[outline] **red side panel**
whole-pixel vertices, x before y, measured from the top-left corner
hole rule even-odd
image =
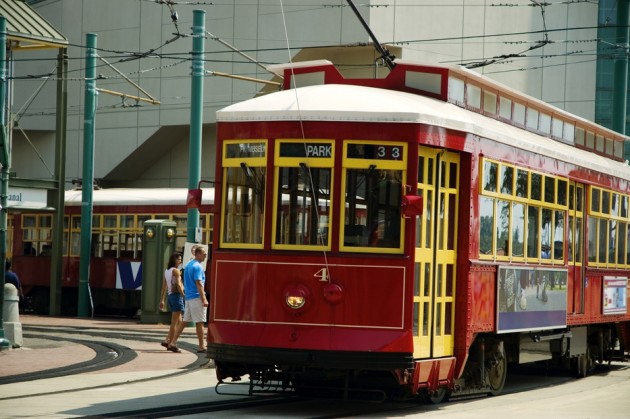
[[[411,334],[406,325],[406,314],[409,310],[404,303],[409,300],[405,288],[405,266],[398,265],[390,259],[375,258],[363,265],[349,259],[330,261],[328,265],[308,263],[309,258],[300,263],[299,258],[246,260],[235,255],[236,259],[215,261],[213,276],[210,332],[214,342],[252,346],[301,348],[328,350],[357,350],[403,352],[412,352]],[[298,293],[304,294],[306,302],[301,309],[291,309],[286,302],[286,296]],[[324,267],[329,270],[330,282],[321,280],[321,271]],[[334,284],[334,290],[329,289],[330,283]],[[405,258],[397,258],[404,264]]]

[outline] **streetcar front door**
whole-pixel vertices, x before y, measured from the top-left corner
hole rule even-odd
[[[427,358],[452,356],[454,344],[453,334],[454,330],[456,261],[459,173],[459,154],[420,146],[418,158],[418,194],[423,197],[423,216],[418,219],[416,235],[414,299],[414,358]]]

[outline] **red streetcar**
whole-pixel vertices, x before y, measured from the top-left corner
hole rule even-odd
[[[572,368],[577,375],[586,375],[594,364],[625,357],[630,347],[630,314],[627,307],[630,269],[630,168],[623,160],[623,142],[626,137],[515,91],[466,69],[399,62],[387,77],[379,79],[346,79],[327,61],[278,68],[285,80],[284,90],[232,105],[217,112],[216,237],[213,246],[208,352],[216,363],[220,386],[249,375],[250,394],[276,387],[304,392],[317,388],[337,389],[348,398],[367,394],[421,396],[437,403],[452,393],[501,393],[509,364],[548,360]]]
[[[186,202],[188,190],[184,188],[157,188],[151,189],[113,188],[93,190],[92,241],[89,282],[92,313],[96,315],[136,315],[141,306],[143,222],[153,219],[168,219],[176,222],[177,230],[176,249],[183,251],[186,238],[187,214]],[[11,214],[12,231],[10,231],[13,269],[19,274],[27,301],[23,309],[40,314],[49,314],[52,233],[53,217],[52,212],[16,211]],[[65,192],[65,206],[63,240],[61,311],[65,315],[75,315],[77,307],[80,255],[82,190],[71,190]],[[203,242],[208,244],[212,239],[212,208],[214,192],[211,188],[204,190],[199,226],[202,230]]]

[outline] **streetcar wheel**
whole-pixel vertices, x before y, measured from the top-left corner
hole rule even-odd
[[[578,357],[577,362],[577,376],[580,378],[586,377],[588,374],[588,368],[589,358],[588,354],[583,354]]]
[[[489,395],[496,396],[502,392],[505,382],[507,374],[507,360],[503,344],[499,344],[497,349],[494,353],[494,357],[489,360],[491,366],[487,368],[487,372],[486,376],[488,385],[490,388]]]
[[[425,403],[430,404],[437,404],[448,401],[450,397],[451,393],[448,389],[444,387],[440,387],[436,392],[430,392],[426,389],[423,389],[421,393],[421,398]]]
[[[594,371],[596,366],[596,362],[597,361],[592,358],[590,348],[587,347],[586,353],[584,356],[584,377],[588,375]]]

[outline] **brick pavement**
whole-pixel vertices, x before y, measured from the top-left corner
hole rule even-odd
[[[97,374],[105,372],[129,372],[171,370],[183,368],[197,360],[197,354],[186,351],[179,353],[173,353],[165,350],[159,343],[162,337],[167,335],[169,325],[162,324],[142,324],[138,320],[113,318],[95,319],[26,315],[20,317],[24,335],[31,334],[25,327],[30,326],[63,326],[107,330],[120,332],[121,339],[115,343],[126,346],[137,352],[137,357],[127,363],[104,370],[95,371],[90,374]],[[91,360],[96,356],[95,351],[89,347],[78,343],[38,338],[24,337],[24,343],[22,347],[4,351],[0,351],[0,377],[28,373],[62,367]],[[155,333],[155,342],[130,339],[133,335],[133,331]],[[196,342],[192,332],[193,328],[186,328],[191,332],[184,332],[180,341]]]

